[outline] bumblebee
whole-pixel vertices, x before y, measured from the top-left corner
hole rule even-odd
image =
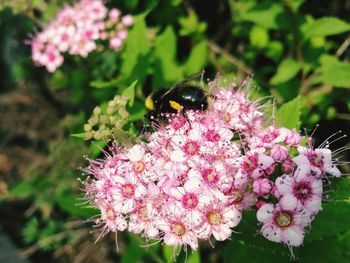
[[[171,113],[182,112],[188,110],[206,110],[208,107],[208,97],[205,91],[201,88],[197,86],[190,84],[189,82],[198,77],[201,73],[197,73],[182,81],[178,83],[174,86],[169,89],[160,89],[146,98],[145,104],[146,108],[150,111],[150,115],[151,119],[160,119],[164,113]]]

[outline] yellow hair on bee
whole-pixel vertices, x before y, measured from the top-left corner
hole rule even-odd
[[[169,103],[171,108],[172,108],[178,111],[182,111],[183,110],[183,106],[178,103],[178,102],[170,100]]]
[[[156,109],[155,108],[154,102],[150,94],[146,99],[145,102],[145,106],[148,110],[152,111]]]

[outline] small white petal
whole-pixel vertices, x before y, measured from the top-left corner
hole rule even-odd
[[[262,235],[269,240],[274,242],[279,243],[281,242],[281,230],[279,228],[275,227],[272,225],[264,225],[261,230]]]
[[[171,161],[176,162],[184,162],[186,159],[186,157],[184,153],[180,150],[177,150],[173,151],[170,155],[170,157]]]
[[[184,187],[187,193],[188,192],[193,192],[199,189],[202,185],[200,180],[198,179],[200,178],[193,178],[191,179],[186,181],[184,185]]]
[[[147,190],[145,186],[143,184],[139,184],[135,191],[135,197],[138,199],[143,196],[147,194]]]
[[[272,220],[274,209],[274,208],[273,204],[264,204],[257,212],[257,217],[258,221],[262,222],[266,222],[267,221]]]
[[[283,239],[282,241],[292,246],[300,246],[303,242],[304,234],[303,230],[296,226],[291,226],[289,227],[283,231]]]
[[[259,165],[262,169],[266,169],[270,167],[274,162],[274,159],[272,157],[262,154],[260,155],[259,156],[258,161]]]
[[[139,161],[143,159],[145,153],[145,149],[140,145],[136,145],[129,149],[128,153],[128,157],[130,161],[135,162]]]
[[[289,211],[293,211],[297,210],[299,201],[298,200],[292,193],[288,193],[282,197],[279,202],[279,204],[283,211],[284,210]]]
[[[282,195],[284,195],[288,193],[292,193],[293,191],[293,178],[288,175],[282,175],[276,179],[275,185],[279,194]]]
[[[134,208],[134,204],[135,204],[133,199],[129,199],[125,201],[124,200],[124,204],[123,202],[121,209],[121,212],[124,214],[130,213]]]

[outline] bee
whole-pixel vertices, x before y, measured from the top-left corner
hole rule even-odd
[[[191,81],[198,77],[202,75],[201,71],[189,77],[178,83],[169,89],[161,89],[150,95],[146,98],[145,103],[145,107],[150,111],[150,115],[149,115],[151,119],[159,120],[163,114],[168,113],[172,113],[183,112],[187,110],[206,110],[208,107],[208,96],[204,90],[200,87],[192,84]]]

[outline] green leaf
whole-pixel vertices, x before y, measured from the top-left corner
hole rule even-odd
[[[308,240],[321,239],[325,238],[328,236],[336,236],[349,230],[349,225],[350,205],[348,201],[331,201],[331,202],[323,204],[323,210],[317,215],[315,219],[312,223],[312,229],[307,237]]]
[[[99,140],[101,141],[96,141],[92,142],[90,146],[89,145],[88,153],[89,157],[94,158],[101,154],[103,147],[105,147],[107,143],[103,140]]]
[[[25,198],[33,194],[35,191],[36,190],[34,186],[30,182],[26,181],[22,181],[16,185],[10,190],[10,194],[15,197],[18,197]]]
[[[225,246],[223,250],[223,258],[225,263],[233,263],[240,262],[242,259],[249,258],[249,263],[258,263],[281,262],[288,262],[290,258],[289,250],[280,244],[274,243],[267,240],[260,235],[256,235],[258,223],[256,217],[256,212],[252,211],[246,211],[243,215],[243,219],[239,225],[235,229],[236,233],[232,235],[232,240],[228,241]]]
[[[172,84],[178,80],[183,78],[183,74],[182,69],[175,61],[177,49],[176,48],[176,35],[172,27],[168,26],[163,32],[163,33],[156,38],[154,49],[154,66],[153,83],[153,87],[156,89]]]
[[[130,9],[135,9],[133,8],[137,7],[139,0],[127,0],[129,1],[125,1],[126,6]]]
[[[40,230],[39,229],[39,223],[37,218],[36,217],[32,217],[25,225],[23,229],[22,230],[22,237],[25,243],[28,244],[29,244],[37,240],[39,235]]]
[[[290,80],[297,75],[301,68],[300,66],[295,60],[291,59],[286,59],[282,61],[278,67],[277,70],[276,74],[271,78],[270,83],[273,85],[284,83]]]
[[[75,134],[71,134],[70,136],[78,138],[82,138],[83,140],[85,137],[85,133],[77,133]]]
[[[185,71],[186,75],[188,75],[201,71],[204,67],[206,63],[207,59],[207,45],[206,41],[201,41],[192,48],[191,52],[187,61],[185,65]]]
[[[121,258],[121,263],[140,262],[142,262],[140,260],[146,253],[146,249],[139,246],[142,244],[141,238],[137,236],[132,234],[128,234],[129,240],[126,251],[123,254]]]
[[[254,46],[258,48],[265,48],[269,41],[269,37],[268,32],[265,28],[258,26],[254,26],[250,32],[250,36],[249,34],[250,39],[250,43]]]
[[[271,59],[277,62],[278,61],[279,61],[283,53],[283,50],[284,48],[282,43],[277,41],[269,41],[266,48],[265,55]]]
[[[340,62],[330,67],[328,65],[325,69],[324,67],[321,76],[317,79],[320,81],[324,83],[335,87],[344,88],[350,88],[350,63],[346,62]]]
[[[150,64],[150,45],[149,40],[147,36],[147,28],[145,22],[145,13],[134,17],[135,22],[133,28],[129,32],[125,45],[121,55],[122,62],[120,75],[122,76],[120,80],[124,83],[128,84],[132,82],[137,78],[141,84],[144,80],[148,73],[147,70]]]
[[[133,83],[122,92],[122,96],[124,96],[128,98],[129,100],[129,104],[131,107],[134,103],[135,95],[135,88],[138,81],[136,79]]]
[[[76,216],[85,218],[89,218],[99,213],[97,210],[90,207],[83,206],[79,205],[79,201],[81,204],[82,200],[78,198],[78,196],[71,194],[64,194],[57,196],[55,199],[55,201],[60,208],[64,211],[68,213],[73,216]]]
[[[347,177],[343,177],[345,178],[340,178],[334,181],[333,182],[332,187],[334,190],[334,194],[333,192],[332,199],[333,197],[335,201],[336,200],[346,201],[350,203],[350,179]]]
[[[296,98],[289,102],[284,104],[276,111],[275,118],[275,122],[277,126],[286,127],[284,128],[292,129],[294,128],[298,130],[299,129],[301,124],[300,120],[301,110],[301,104],[300,97],[296,97]]]
[[[314,262],[316,258],[318,263],[333,263],[348,262],[350,257],[349,252],[350,247],[348,243],[341,240],[337,237],[328,237],[323,240],[313,240],[312,242],[304,241],[304,245],[299,249],[298,262]],[[315,229],[313,227],[312,231]]]
[[[187,263],[200,263],[201,261],[200,255],[199,251],[193,252],[192,250],[192,253],[188,256]]]
[[[267,1],[263,1],[265,2],[257,4],[252,8],[246,12],[239,14],[241,15],[241,19],[249,21],[254,23],[262,27],[269,29],[278,29],[284,26],[284,22],[285,22],[284,18],[285,16],[283,8],[279,3],[275,3]]]
[[[173,246],[163,245],[162,248],[162,252],[165,259],[165,262],[174,262],[175,260],[176,254],[174,250],[174,247]]]
[[[179,34],[182,36],[187,36],[199,34],[203,33],[206,29],[207,28],[207,24],[204,22],[200,22],[195,12],[190,11],[190,14],[186,17],[180,17],[179,19],[179,23],[181,27]]]
[[[308,39],[314,37],[322,37],[326,36],[335,35],[346,32],[350,30],[350,25],[344,21],[341,20],[335,17],[323,17],[321,18],[313,21],[302,26],[301,30],[303,34],[305,39]]]
[[[323,69],[327,69],[334,66],[335,65],[339,65],[337,64],[341,63],[337,57],[333,55],[323,54],[322,56],[321,54],[320,60],[321,66]]]
[[[130,115],[128,119],[128,123],[129,122],[141,121],[144,120],[145,116],[145,115],[147,112],[146,107],[145,109],[144,101],[137,99],[131,108],[128,109],[128,111]]]
[[[113,88],[118,87],[116,86],[120,83],[119,82],[118,80],[104,81],[94,80],[96,81],[91,81],[90,84],[91,87],[100,89],[109,88]]]

